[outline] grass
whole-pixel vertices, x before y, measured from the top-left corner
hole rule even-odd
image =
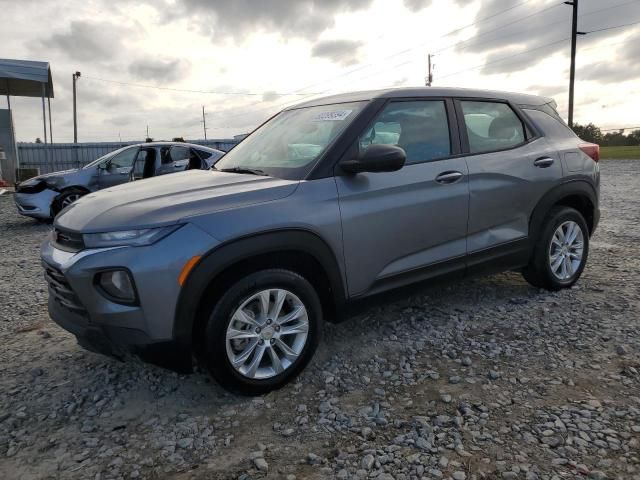
[[[600,157],[603,159],[640,159],[640,146],[615,146],[613,147],[601,147],[600,152]]]

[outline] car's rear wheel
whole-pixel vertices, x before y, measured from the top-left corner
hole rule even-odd
[[[59,212],[76,201],[87,193],[86,191],[76,188],[70,188],[65,190],[59,195],[55,198],[52,204],[51,211],[53,217],[57,216]]]
[[[225,388],[242,394],[257,395],[282,387],[296,376],[306,365],[312,357],[319,342],[321,331],[322,311],[320,301],[312,285],[303,277],[291,270],[269,269],[250,274],[230,287],[215,304],[210,313],[200,354],[214,378]]]
[[[557,290],[570,287],[578,280],[586,264],[589,246],[589,231],[584,217],[576,210],[570,207],[558,206],[551,210],[544,225],[542,233],[536,245],[530,262],[523,272],[525,279],[534,286],[551,290]]]

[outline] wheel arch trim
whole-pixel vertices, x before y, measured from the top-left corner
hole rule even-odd
[[[237,263],[248,258],[277,252],[294,251],[310,255],[324,268],[331,288],[333,299],[337,306],[346,303],[346,280],[335,254],[326,242],[315,232],[298,228],[282,230],[262,232],[238,238],[222,243],[203,255],[201,259],[189,274],[180,291],[174,317],[173,338],[184,348],[191,349],[193,328],[200,303],[207,288],[220,273]]]
[[[573,180],[561,184],[548,191],[539,201],[534,209],[529,221],[529,237],[532,247],[536,243],[542,230],[546,216],[553,206],[559,204],[562,200],[573,196],[577,196],[585,198],[591,203],[594,209],[594,222],[597,221],[598,197],[594,186],[584,180]],[[593,228],[595,230],[595,222]]]

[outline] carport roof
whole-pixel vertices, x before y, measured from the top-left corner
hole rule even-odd
[[[0,59],[0,94],[5,95],[31,97],[41,97],[43,93],[42,87],[43,83],[45,87],[44,95],[51,98],[54,98],[53,86],[50,66],[48,62],[6,59]]]

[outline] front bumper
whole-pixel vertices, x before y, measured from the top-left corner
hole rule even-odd
[[[60,193],[50,189],[45,189],[38,193],[15,193],[13,197],[19,214],[34,218],[45,220],[51,219],[51,208],[53,201]]]
[[[49,289],[49,314],[56,323],[76,336],[80,345],[92,351],[122,358],[130,353],[136,354],[148,361],[179,371],[189,371],[191,367],[190,339],[174,338],[175,313],[180,287],[177,280],[185,263],[195,255],[201,255],[216,245],[218,241],[195,226],[188,224],[153,245],[142,247],[116,247],[68,252],[59,249],[48,239],[41,247],[41,256]],[[119,267],[128,268],[135,283],[139,301],[137,305],[124,305],[106,298],[94,284],[95,277],[98,272]]]

